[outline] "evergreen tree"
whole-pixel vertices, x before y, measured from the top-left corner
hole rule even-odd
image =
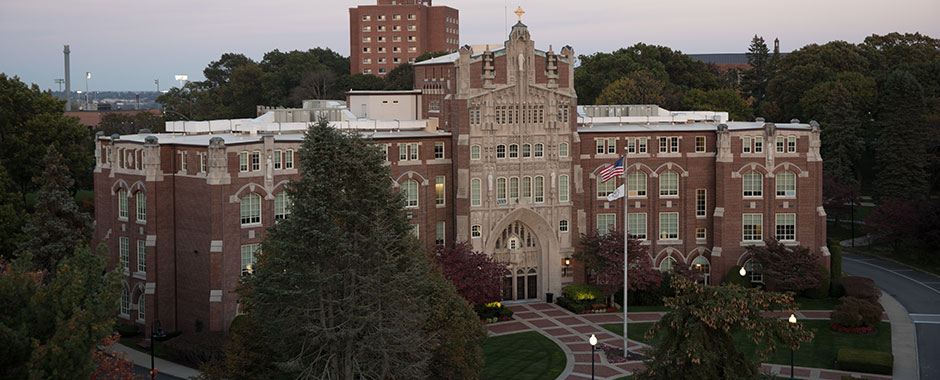
[[[53,271],[57,266],[58,262],[71,253],[78,247],[87,242],[91,232],[91,221],[89,216],[80,210],[72,195],[73,180],[69,175],[62,156],[54,147],[50,147],[43,159],[44,170],[34,181],[40,185],[35,211],[29,218],[24,230],[27,239],[21,247],[21,251],[29,252],[38,268]]]
[[[425,332],[434,338],[435,348],[429,361],[425,378],[430,379],[478,379],[484,364],[482,347],[486,337],[486,333],[477,315],[466,300],[458,294],[456,288],[439,273],[433,271],[430,275],[431,288],[427,297],[429,303],[428,318]]]
[[[763,37],[755,35],[752,39],[747,55],[747,58],[750,68],[744,72],[743,85],[745,93],[751,96],[755,105],[757,105],[764,100],[767,84],[770,74],[770,61],[771,59],[768,48]]]
[[[878,174],[875,179],[875,193],[881,198],[918,199],[929,196],[929,179],[927,171],[927,137],[924,117],[925,105],[922,90],[916,78],[906,71],[897,70],[888,75],[880,102],[881,108],[878,116],[879,136],[876,148],[876,154]]]
[[[22,199],[10,180],[4,167],[0,164],[0,259],[12,259],[13,254],[22,239],[21,235],[22,223]]]

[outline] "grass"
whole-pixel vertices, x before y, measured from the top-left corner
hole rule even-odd
[[[809,320],[801,322],[803,326],[814,333],[814,337],[812,341],[805,343],[794,354],[795,364],[799,366],[834,369],[836,356],[840,348],[854,348],[886,352],[891,353],[890,324],[886,322],[880,322],[876,334],[866,335],[845,334],[833,331],[829,328],[830,320]],[[652,326],[652,322],[630,324],[629,338],[631,339],[651,344],[645,336],[646,331]],[[735,333],[735,340],[740,350],[752,354],[755,350],[755,344],[742,333]],[[789,364],[790,353],[787,349],[782,349],[771,355],[765,362],[777,364]],[[622,335],[622,324],[609,324],[602,327],[618,335]],[[652,344],[656,343],[655,337]]]
[[[565,368],[566,362],[565,354],[554,342],[537,332],[530,331],[487,338],[484,347],[484,355],[485,365],[480,377],[484,379],[553,379],[558,377]]]

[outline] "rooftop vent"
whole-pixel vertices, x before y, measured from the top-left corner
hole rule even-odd
[[[766,121],[765,118],[761,117],[758,117],[754,120],[759,123],[764,123]]]
[[[795,124],[799,124],[800,122],[800,120],[796,118],[794,118],[790,120],[790,123]]]

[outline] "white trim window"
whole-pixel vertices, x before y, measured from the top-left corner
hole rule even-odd
[[[435,176],[435,204],[439,206],[445,205],[445,191],[446,187],[445,185],[446,177],[444,176]]]
[[[608,195],[614,192],[617,186],[616,183],[617,182],[616,178],[612,178],[605,182],[601,176],[596,176],[597,199],[606,199]]]
[[[757,172],[752,171],[746,173],[742,176],[743,180],[742,189],[742,193],[743,197],[762,197],[763,179],[763,175]]]
[[[125,285],[122,289],[120,301],[120,314],[125,317],[129,317],[130,307],[130,297],[129,290]]]
[[[519,177],[509,177],[509,201],[513,204],[519,203]]]
[[[138,302],[137,304],[138,308],[137,313],[137,321],[142,322],[146,321],[146,300],[145,293],[141,293],[138,298]]]
[[[434,158],[437,159],[444,159],[444,149],[445,147],[443,142],[435,142],[434,149]]]
[[[568,220],[560,220],[559,223],[559,232],[568,232],[569,230],[569,225]]]
[[[778,197],[796,197],[796,174],[790,171],[786,171],[776,175],[775,179],[776,195]]]
[[[505,159],[506,157],[506,146],[501,144],[496,146],[496,158],[499,159]]]
[[[786,142],[786,138],[783,136],[776,136],[775,140],[776,150],[777,153],[784,153],[785,151]]]
[[[516,144],[510,144],[508,147],[508,158],[518,158],[519,156],[519,146]]]
[[[707,189],[696,189],[696,214],[695,212],[696,217],[705,217],[707,210]]]
[[[276,170],[281,170],[283,166],[282,163],[282,158],[283,152],[280,150],[275,150],[273,154],[273,169]]]
[[[274,211],[275,213],[274,218],[276,222],[287,219],[290,214],[291,203],[288,195],[286,191],[282,191],[276,195],[274,201]]]
[[[121,268],[126,272],[130,271],[129,270],[129,237],[119,237],[119,260]]]
[[[749,136],[744,136],[741,138],[742,142],[742,153],[749,154],[747,153],[752,153],[752,138]]]
[[[287,169],[293,169],[294,167],[294,151],[290,149],[285,151],[284,168]]]
[[[659,226],[660,232],[659,236],[660,240],[678,240],[679,234],[679,212],[660,212],[659,217],[660,221]]]
[[[118,218],[123,220],[127,220],[129,216],[128,203],[128,195],[127,190],[121,189],[117,192],[118,204]]]
[[[540,176],[535,176],[533,179],[533,201],[536,203],[544,203],[544,177]]]
[[[248,156],[248,152],[246,151],[241,151],[243,152],[239,152],[239,171],[242,172],[247,172],[249,171]]]
[[[758,213],[746,213],[742,215],[742,241],[747,242],[761,242],[763,239],[762,229],[763,215]]]
[[[473,160],[480,160],[482,156],[481,153],[481,146],[479,145],[471,145],[470,150],[470,159]]]
[[[764,143],[763,137],[755,137],[754,140],[754,153],[758,154],[763,153],[763,141]]]
[[[628,231],[630,236],[635,239],[640,240],[646,240],[648,235],[647,224],[647,213],[628,213],[628,219],[627,217],[628,225]]]
[[[404,191],[405,208],[417,208],[419,204],[418,182],[414,180],[410,179],[403,182],[401,189],[403,193]]]
[[[611,231],[616,229],[616,225],[617,215],[613,213],[602,213],[596,215],[596,230],[599,235],[607,235]]]
[[[249,244],[240,246],[241,275],[248,275],[253,274],[254,270],[254,266],[256,263],[256,256],[259,251],[260,253],[260,244]]]
[[[565,158],[569,156],[569,147],[568,143],[560,143],[558,149],[560,158]]]
[[[499,177],[496,181],[496,200],[498,205],[503,205],[507,204],[507,179],[504,177]]]
[[[135,198],[136,208],[136,215],[135,215],[137,223],[145,223],[147,215],[147,206],[146,194],[142,191],[138,191]]]
[[[660,184],[660,197],[678,197],[679,193],[679,176],[677,172],[671,171],[667,171],[660,175],[659,186]]]
[[[531,158],[532,154],[532,148],[531,144],[523,144],[521,154],[522,158]]]
[[[777,213],[775,216],[775,238],[779,241],[791,242],[796,241],[796,213]]]
[[[137,272],[145,273],[147,271],[146,256],[146,241],[138,238],[137,243]]]
[[[260,195],[254,193],[250,193],[241,198],[240,203],[240,223],[242,226],[261,225],[261,202],[262,200]]]
[[[647,177],[646,173],[642,172],[637,172],[628,174],[628,195],[631,197],[647,197]]]
[[[482,206],[482,199],[481,195],[482,187],[482,183],[481,179],[477,178],[471,179],[470,194],[470,201],[472,207],[477,207]]]
[[[707,229],[703,227],[698,227],[700,228],[696,228],[696,236],[695,236],[697,240],[705,240],[707,237]]]
[[[648,138],[638,138],[637,140],[638,146],[637,153],[642,154],[648,153]]]
[[[670,256],[663,259],[658,267],[659,271],[665,273],[672,273],[674,270],[677,263],[676,259]]]
[[[705,136],[696,136],[695,139],[695,152],[697,153],[701,153],[706,152],[706,141],[707,137]]]
[[[446,222],[442,221],[436,222],[435,235],[435,244],[439,246],[444,246],[446,233],[445,234]]]
[[[532,177],[526,176],[522,178],[522,192],[521,194],[522,198],[529,202],[533,201],[532,200]]]
[[[568,175],[561,175],[557,178],[559,178],[559,202],[564,203],[569,202],[569,179]]]
[[[762,269],[762,265],[754,259],[750,259],[744,263],[744,268],[749,278],[751,283],[763,283]]]
[[[482,236],[482,227],[479,225],[472,225],[471,228],[471,238],[481,238]]]
[[[533,153],[534,158],[542,158],[544,154],[544,145],[540,143],[538,143],[534,145],[534,155]]]
[[[253,151],[250,156],[251,160],[250,159],[251,166],[251,171],[260,171],[261,166],[261,152],[259,151]]]
[[[790,153],[796,153],[797,151],[797,136],[788,136],[787,139],[787,152]]]

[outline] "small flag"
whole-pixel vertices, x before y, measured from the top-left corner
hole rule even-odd
[[[612,202],[616,200],[624,197],[624,192],[625,186],[621,184],[615,191],[611,193],[607,196],[607,201]]]
[[[605,182],[624,173],[624,168],[623,164],[624,158],[620,157],[614,164],[607,167],[600,172],[602,180]]]

